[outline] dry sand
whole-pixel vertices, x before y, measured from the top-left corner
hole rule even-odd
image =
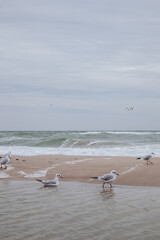
[[[53,179],[56,173],[60,173],[63,177],[63,181],[77,181],[91,183],[98,183],[98,181],[90,179],[91,176],[100,176],[105,174],[109,172],[114,169],[121,175],[117,178],[114,184],[124,185],[141,186],[160,186],[160,161],[157,157],[153,159],[153,165],[146,165],[146,162],[142,160],[136,160],[136,157],[106,157],[84,156],[69,156],[59,155],[57,156],[13,156],[8,165],[7,170],[3,169],[0,169],[0,180],[4,179],[15,180],[32,180],[37,178],[44,179]]]

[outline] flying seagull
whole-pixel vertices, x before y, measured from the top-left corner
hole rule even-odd
[[[54,179],[52,180],[45,180],[35,179],[38,181],[42,183],[43,184],[45,185],[43,186],[58,186],[59,184],[59,178],[64,178],[59,174],[57,173]]]
[[[132,111],[136,108],[132,107],[128,107],[124,109],[128,111]]]
[[[152,164],[154,163],[149,160],[154,156],[152,155],[154,155],[156,154],[152,152],[152,153],[147,155],[143,157],[138,157],[137,159],[141,160],[141,159],[146,161],[148,166],[148,164]]]
[[[95,179],[103,182],[102,187],[103,189],[105,184],[105,183],[109,183],[110,184],[110,188],[112,188],[112,186],[111,182],[115,180],[117,175],[119,176],[119,174],[114,170],[111,171],[111,172],[102,176],[94,177],[90,177],[93,179]]]

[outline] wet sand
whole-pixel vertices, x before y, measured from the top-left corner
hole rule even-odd
[[[103,157],[87,156],[66,156],[62,155],[50,156],[39,156],[12,156],[12,158],[8,164],[7,170],[3,169],[0,169],[0,180],[4,179],[15,180],[32,180],[37,178],[44,179],[53,179],[56,173],[60,173],[63,177],[63,181],[76,181],[90,183],[99,183],[95,180],[89,178],[92,176],[100,176],[111,171],[111,170],[115,169],[120,175],[113,184],[120,185],[145,186],[160,186],[160,162],[159,158],[152,158],[153,165],[146,165],[146,162],[142,160],[137,160],[136,157],[113,157],[107,156]]]

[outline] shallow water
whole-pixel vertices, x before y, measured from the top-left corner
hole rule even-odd
[[[40,183],[35,181],[8,181],[4,180],[0,182],[1,201],[0,199],[0,238],[4,240],[39,240],[43,239],[50,240],[90,240],[104,240],[108,239],[119,240],[151,240],[155,240],[160,239],[160,229],[159,225],[160,213],[160,188],[120,186],[116,185],[110,190],[107,185],[103,192],[100,184],[90,184],[74,182],[61,182],[60,186],[53,188],[43,188]]]

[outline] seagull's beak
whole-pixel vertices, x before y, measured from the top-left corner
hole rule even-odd
[[[63,179],[63,177],[61,176],[59,177]]]
[[[117,176],[119,176],[119,173],[116,173]]]

